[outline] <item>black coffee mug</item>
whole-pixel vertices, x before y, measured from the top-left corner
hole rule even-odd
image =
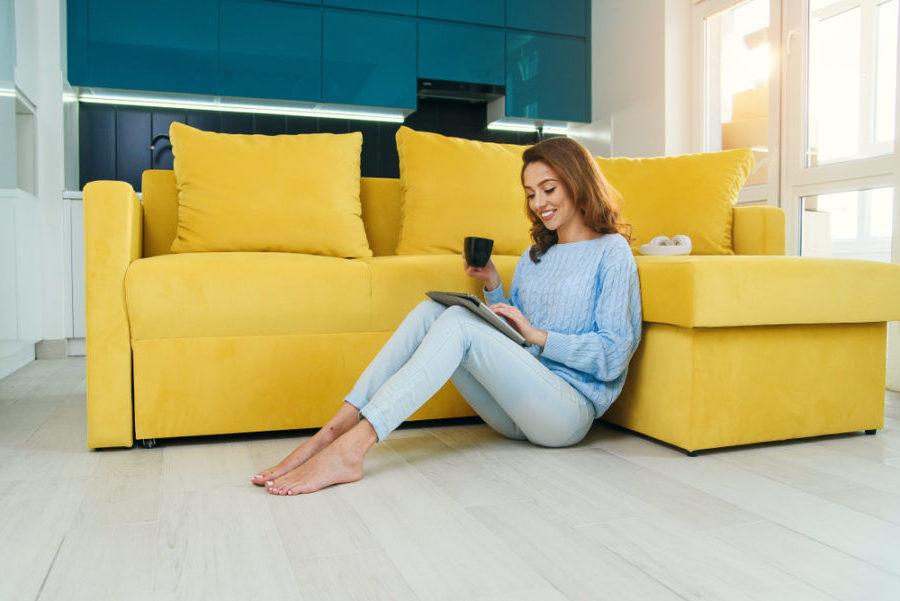
[[[476,237],[466,237],[464,240],[464,254],[467,264],[472,267],[481,268],[486,266],[490,259],[493,246],[493,240],[488,238]]]

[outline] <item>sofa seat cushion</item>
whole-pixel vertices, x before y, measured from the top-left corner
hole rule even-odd
[[[900,265],[858,260],[771,256],[638,256],[637,261],[641,285],[644,321],[687,327],[755,326],[760,325],[882,322],[900,319]]]
[[[370,269],[365,261],[302,254],[229,252],[225,253],[188,253],[156,256],[132,262],[126,273],[125,290],[132,340],[189,337],[289,335],[368,331],[370,323]]]
[[[481,282],[465,275],[463,258],[459,255],[411,255],[407,256],[376,257],[366,260],[371,265],[372,281],[372,327],[374,331],[391,331],[397,328],[409,311],[421,302],[428,299],[424,293],[431,290],[467,292],[483,298]],[[519,256],[496,255],[491,257],[500,273],[507,296]]]

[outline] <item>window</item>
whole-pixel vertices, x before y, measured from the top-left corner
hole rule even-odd
[[[768,197],[777,198],[777,114],[774,119],[770,113],[773,96],[770,81],[773,75],[770,40],[772,26],[770,16],[770,0],[745,0],[717,10],[718,6],[707,7],[711,12],[703,18],[704,66],[704,86],[703,151],[712,151],[739,148],[752,148],[756,164],[741,194],[740,202],[765,202]]]

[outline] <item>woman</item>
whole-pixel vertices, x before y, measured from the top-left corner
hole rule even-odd
[[[484,296],[492,311],[504,317],[532,344],[527,349],[519,346],[462,307],[448,307],[426,300],[411,312],[364,372],[336,415],[319,431],[278,464],[251,478],[253,483],[266,486],[271,494],[290,495],[313,492],[330,485],[358,480],[362,476],[363,458],[374,443],[383,439],[432,396],[450,378],[466,400],[490,427],[507,437],[553,448],[577,444],[620,393],[630,360],[640,341],[642,313],[637,271],[614,194],[588,150],[569,138],[552,138],[525,150],[521,175],[534,245],[519,258],[508,300],[493,260],[481,269],[465,265],[466,274],[485,282]]]

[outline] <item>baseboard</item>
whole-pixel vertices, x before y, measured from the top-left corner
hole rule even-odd
[[[37,360],[56,359],[64,359],[67,355],[67,343],[66,339],[56,339],[46,340],[47,339],[36,342],[34,351]]]
[[[67,355],[70,357],[81,357],[86,356],[86,345],[85,338],[71,338],[67,340]]]
[[[35,344],[30,342],[17,340],[0,340],[0,379],[9,375],[35,359]]]

